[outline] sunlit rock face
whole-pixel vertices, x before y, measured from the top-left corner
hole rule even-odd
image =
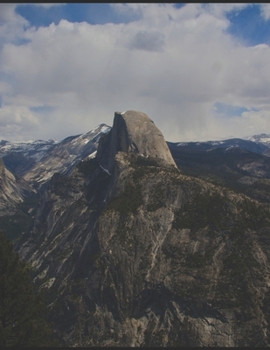
[[[165,166],[176,166],[164,137],[159,129],[155,125],[153,121],[144,113],[137,111],[130,110],[122,113],[118,112],[115,113],[113,127],[110,132],[101,139],[97,153],[97,158],[101,166],[110,172],[112,172],[115,162],[115,156],[118,152],[133,153],[148,158],[154,158]]]

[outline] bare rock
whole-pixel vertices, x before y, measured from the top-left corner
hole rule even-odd
[[[115,112],[113,127],[110,132],[101,139],[99,145],[97,152],[97,159],[102,167],[111,173],[114,167],[115,161],[115,157],[118,152],[133,153],[148,158],[154,158],[161,161],[159,162],[164,166],[172,166],[176,168],[176,165],[162,133],[155,125],[153,121],[144,113],[137,111],[130,110],[125,112]]]

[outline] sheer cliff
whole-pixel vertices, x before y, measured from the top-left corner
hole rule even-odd
[[[18,246],[21,256],[32,264],[36,271],[34,281],[42,288],[48,291],[48,307],[60,339],[69,346],[270,346],[270,262],[270,215],[269,207],[225,187],[183,174],[178,170],[162,135],[148,116],[140,112],[128,111],[115,114],[113,129],[101,138],[96,157],[79,163],[70,175],[56,174],[43,186],[32,226]]]
[[[110,172],[112,172],[114,166],[116,154],[120,152],[135,154],[147,158],[153,158],[164,166],[176,166],[170,151],[162,134],[151,119],[144,113],[136,111],[126,111],[121,113],[117,111],[115,114],[113,127],[110,132],[101,139],[99,145],[97,152],[97,159],[101,165]]]

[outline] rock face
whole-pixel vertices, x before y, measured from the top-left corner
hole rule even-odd
[[[121,112],[115,112],[113,127],[110,132],[101,139],[99,145],[97,152],[97,159],[102,167],[112,173],[115,162],[115,157],[118,152],[133,153],[147,158],[149,157],[155,159],[165,166],[176,166],[166,142],[162,134],[151,119],[145,114],[141,112],[130,110],[132,111]]]
[[[0,157],[0,216],[7,214],[10,211],[14,210],[14,209],[18,203],[23,201],[22,194],[16,182],[15,176],[9,171],[5,168],[4,164],[2,159]]]
[[[33,208],[35,193],[31,187],[27,182],[15,175],[5,167],[1,157],[0,160],[0,225],[1,231],[5,233],[9,239],[15,239],[21,236],[27,229],[32,219],[31,211]]]
[[[34,279],[38,286],[48,290],[48,308],[60,339],[67,346],[270,346],[270,208],[244,195],[195,177],[182,174],[174,165],[159,133],[146,116],[138,112],[116,114],[113,128],[98,149],[97,157],[79,163],[71,174],[56,174],[43,186],[31,228],[18,244],[18,251],[35,269]],[[141,123],[134,123],[134,115]]]

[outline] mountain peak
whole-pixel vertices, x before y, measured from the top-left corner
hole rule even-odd
[[[176,166],[166,142],[160,130],[156,127],[154,123],[145,113],[132,110],[122,112],[115,112],[113,126],[109,133],[105,135],[101,138],[97,152],[97,158],[101,166],[111,173],[114,167],[116,154],[119,152],[131,153],[142,156],[146,158],[150,157],[161,161],[163,166]]]
[[[250,136],[245,137],[244,139],[246,139],[257,143],[261,143],[268,146],[269,148],[270,142],[270,134],[262,133],[260,134],[258,134]]]

